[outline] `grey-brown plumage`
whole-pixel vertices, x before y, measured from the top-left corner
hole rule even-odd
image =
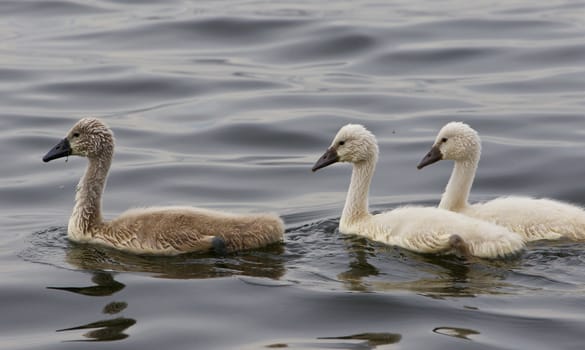
[[[112,159],[114,148],[114,137],[110,129],[100,120],[93,118],[84,118],[74,125],[65,138],[43,157],[44,162],[71,155],[76,155],[88,158],[89,163],[85,173],[78,184],[74,208],[68,224],[68,237],[75,241],[100,244],[121,250],[141,254],[174,255],[189,252],[204,252],[216,249],[228,252],[257,248],[282,240],[284,232],[284,222],[275,214],[261,214],[241,215],[191,207],[163,207],[141,208],[128,210],[112,221],[104,221],[101,214],[101,198]]]

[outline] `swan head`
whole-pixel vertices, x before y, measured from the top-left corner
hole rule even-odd
[[[114,139],[112,131],[101,120],[94,118],[83,118],[74,125],[67,134],[67,136],[51,149],[43,158],[44,163],[52,160],[73,155],[81,156],[91,158],[97,158],[105,156],[111,157],[113,153]]]
[[[451,160],[464,162],[477,160],[481,152],[481,141],[477,132],[467,124],[460,122],[450,122],[443,127],[439,132],[431,149],[424,157],[416,168],[421,169],[426,166],[442,160]]]
[[[358,163],[368,161],[376,161],[378,156],[378,146],[375,136],[363,126],[358,124],[347,124],[340,129],[327,150],[319,159],[312,168],[312,172],[338,162]]]

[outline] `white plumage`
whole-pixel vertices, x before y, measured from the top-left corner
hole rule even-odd
[[[316,162],[313,171],[337,162],[349,162],[354,166],[345,205],[341,216],[339,230],[344,233],[361,235],[380,242],[401,247],[421,253],[446,253],[456,251],[480,257],[491,258],[503,257],[523,250],[524,244],[520,236],[503,227],[438,208],[422,207],[401,207],[388,212],[375,215],[370,214],[368,210],[368,199],[370,185],[378,157],[378,148],[375,136],[361,125],[348,124],[340,129],[326,153]]]
[[[477,132],[468,125],[460,122],[450,122],[439,131],[432,149],[422,160],[419,169],[440,160],[454,160],[454,169],[441,199],[439,207],[503,226],[519,234],[527,241],[546,239],[552,240],[564,237],[575,240],[585,239],[585,211],[580,207],[554,200],[513,196],[497,198],[493,200],[481,203],[469,204],[468,199],[481,155],[481,141]]]

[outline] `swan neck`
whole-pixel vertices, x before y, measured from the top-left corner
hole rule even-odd
[[[370,160],[358,162],[353,164],[353,169],[351,179],[347,196],[341,219],[341,221],[346,222],[354,221],[369,215],[369,203],[368,203],[370,184],[375,170],[376,160],[371,158]]]
[[[95,158],[89,158],[88,166],[77,187],[76,197],[74,209],[70,219],[68,232],[76,236],[83,236],[75,238],[90,238],[95,227],[99,226],[103,222],[102,218],[101,201],[102,195],[111,163],[111,155],[104,155],[106,156]]]
[[[469,206],[468,200],[476,172],[479,159],[479,157],[465,161],[455,161],[452,174],[441,199],[439,206],[441,208],[453,211],[461,211]]]

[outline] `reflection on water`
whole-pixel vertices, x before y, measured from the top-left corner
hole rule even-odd
[[[116,317],[118,318],[101,320],[77,326],[60,329],[56,332],[61,332],[77,330],[92,330],[82,335],[89,339],[81,340],[67,340],[67,342],[80,341],[111,341],[124,339],[129,336],[123,332],[136,323],[135,319],[123,317]],[[123,289],[125,285],[115,280],[110,272],[97,271],[93,273],[92,280],[96,285],[81,287],[47,287],[48,289],[65,291],[86,296],[95,297],[100,297],[113,295]],[[114,315],[119,313],[126,309],[128,305],[126,302],[113,301],[104,306],[102,313],[109,315]]]
[[[377,347],[377,346],[386,345],[397,343],[401,340],[402,336],[400,334],[388,333],[361,333],[347,336],[331,337],[322,337],[318,339],[352,340],[365,340],[365,343],[360,343],[359,346],[364,346],[369,349],[373,349]]]
[[[129,254],[112,249],[95,245],[81,244],[67,240],[65,228],[53,228],[32,234],[31,246],[20,253],[21,258],[38,263],[45,263],[66,268],[74,268],[86,271],[119,271],[144,272],[152,274],[156,277],[184,279],[199,278],[211,278],[238,275],[279,279],[285,274],[284,260],[282,256],[284,249],[281,244],[275,244],[261,249],[233,254],[223,257],[219,257],[209,254],[185,254],[177,256],[154,256]],[[90,288],[100,288],[102,282],[94,281],[98,285]],[[109,278],[99,275],[95,276],[100,279]]]
[[[97,285],[88,286],[84,287],[47,287],[47,289],[61,290],[83,295],[90,296],[108,296],[113,294],[123,289],[125,285],[119,282],[115,281],[112,274],[107,272],[98,271],[93,273],[92,281]]]
[[[265,346],[265,348],[274,349],[282,348],[291,349],[367,349],[375,349],[381,346],[399,343],[402,338],[401,334],[389,333],[362,333],[347,336],[329,337],[319,337],[317,341],[302,341],[294,340],[283,342],[273,343]]]
[[[134,319],[121,317],[120,318],[110,319],[98,321],[79,326],[57,330],[57,332],[79,330],[96,329],[83,334],[83,336],[90,339],[84,340],[69,340],[65,342],[95,341],[112,341],[126,339],[129,336],[123,332],[137,322]]]
[[[348,290],[362,292],[384,292],[409,291],[434,298],[455,297],[471,297],[487,294],[514,294],[523,290],[582,290],[582,285],[576,282],[582,273],[577,267],[583,258],[581,245],[558,242],[537,242],[523,255],[506,260],[494,261],[473,258],[468,260],[449,255],[430,255],[420,254],[374,242],[358,236],[338,233],[338,218],[322,220],[288,229],[285,238],[285,244],[274,245],[261,249],[220,257],[202,254],[188,254],[171,257],[141,256],[129,254],[98,246],[74,243],[67,240],[65,228],[52,228],[32,234],[29,247],[19,254],[28,261],[45,263],[65,268],[72,268],[89,271],[145,272],[161,278],[190,279],[212,278],[232,276],[246,276],[261,279],[245,281],[265,285],[271,284],[267,279],[280,281],[276,285],[291,283],[311,287]],[[95,286],[82,288],[72,287],[80,293],[99,293],[116,287],[117,282],[108,280],[112,276],[97,273],[94,277]],[[559,269],[562,265],[562,275]]]
[[[338,279],[344,282],[344,283],[348,289],[356,291],[368,291],[369,287],[364,279],[370,276],[377,276],[381,273],[378,268],[368,262],[368,255],[372,256],[372,249],[368,247],[367,239],[360,237],[351,237],[351,239],[346,236],[347,239],[344,240],[347,251],[350,258],[348,265],[349,269],[348,270],[337,275]]]
[[[0,148],[0,228],[0,313],[0,349],[60,349],[64,339],[113,339],[128,332],[128,341],[99,344],[103,350],[126,348],[157,349],[168,347],[214,350],[241,349],[243,344],[308,349],[467,348],[578,349],[583,347],[585,275],[585,243],[536,242],[518,260],[497,262],[420,255],[337,232],[338,217],[346,194],[349,169],[341,167],[327,172],[327,181],[317,181],[308,169],[341,124],[362,123],[378,135],[381,154],[371,189],[371,208],[387,210],[403,204],[435,205],[452,168],[439,166],[433,174],[417,172],[414,167],[442,124],[454,120],[469,122],[484,135],[482,165],[474,184],[475,201],[508,194],[546,196],[585,205],[583,108],[585,40],[582,0],[534,1],[316,1],[102,0],[0,1]],[[142,257],[68,242],[65,228],[75,188],[85,162],[43,165],[39,158],[68,127],[85,114],[101,117],[115,130],[118,146],[104,201],[106,218],[132,207],[155,205],[198,205],[241,212],[270,210],[284,215],[288,228],[284,245],[222,257],[190,255],[171,258]],[[375,339],[360,339],[359,333],[386,331],[403,335],[398,344],[376,345]],[[359,339],[317,339],[322,336],[355,334]],[[86,271],[115,271],[110,275],[95,272],[92,284]],[[173,297],[158,303],[162,290]]]
[[[133,255],[107,248],[88,245],[72,244],[66,251],[66,262],[71,265],[83,270],[106,270],[144,272],[150,273],[157,277],[185,279],[196,278],[207,278],[222,277],[234,275],[240,275],[278,279],[284,274],[285,268],[282,260],[278,255],[282,250],[280,244],[253,251],[235,254],[224,257],[218,257],[213,255],[189,254],[169,257],[163,256],[147,256]]]
[[[496,263],[479,259],[468,261],[452,256],[441,256],[422,255],[413,257],[422,263],[418,266],[421,270],[428,273],[429,277],[423,277],[415,280],[394,282],[394,281],[377,280],[372,283],[372,290],[389,291],[404,290],[416,292],[423,295],[435,298],[452,297],[471,297],[484,294],[506,294],[510,293],[520,287],[506,281],[506,277],[509,273],[508,269],[514,266],[517,262],[513,261],[502,263]]]
[[[71,265],[83,270],[106,270],[144,272],[151,273],[157,277],[186,279],[195,278],[206,278],[223,277],[233,275],[240,275],[278,279],[283,275],[285,271],[283,261],[278,255],[282,250],[280,244],[253,251],[230,255],[225,257],[218,257],[213,255],[191,254],[170,257],[160,256],[147,256],[133,255],[107,248],[87,245],[72,244],[66,252],[66,262]]]
[[[480,334],[480,332],[472,329],[453,327],[438,327],[434,329],[433,328],[433,332],[439,334],[450,336],[458,338],[467,340],[471,340],[468,336]]]
[[[128,304],[125,302],[119,302],[113,301],[108,304],[103,308],[102,312],[105,314],[116,314],[127,308]]]
[[[342,234],[337,231],[337,219],[330,219],[291,229],[289,235],[291,242],[287,242],[287,252],[298,259],[288,262],[289,266],[295,267],[299,264],[309,265],[319,272],[314,274],[330,288],[332,282],[341,283],[342,289],[363,292],[380,292],[411,291],[430,297],[439,298],[451,296],[468,297],[484,294],[503,294],[510,293],[520,288],[507,280],[511,270],[518,268],[522,261],[519,256],[508,260],[494,261],[473,258],[465,259],[451,255],[420,254],[396,247],[390,247],[380,243],[371,241],[359,236]],[[309,262],[290,253],[302,255],[311,258]]]

